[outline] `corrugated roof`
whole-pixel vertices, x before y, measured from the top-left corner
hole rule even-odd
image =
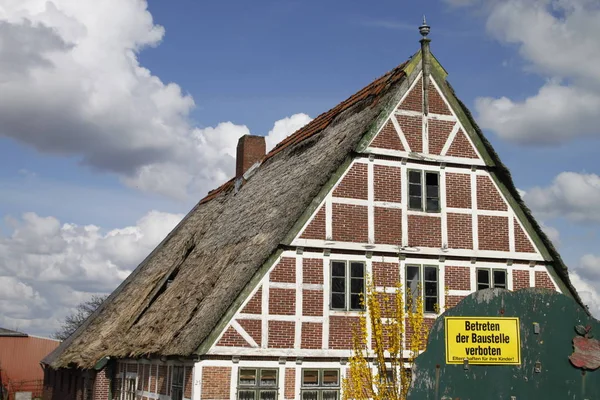
[[[6,337],[4,336],[17,337],[28,337],[28,335],[24,333],[7,329],[3,328],[0,328],[0,336]]]

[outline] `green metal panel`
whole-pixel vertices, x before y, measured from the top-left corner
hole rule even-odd
[[[544,289],[526,289],[515,292],[499,289],[489,289],[473,293],[437,319],[430,333],[427,350],[417,358],[413,370],[412,386],[408,396],[408,400],[470,400],[493,399],[520,400],[543,399],[570,400],[600,400],[600,369],[588,370],[577,368],[570,363],[569,356],[573,354],[573,339],[582,336],[575,331],[576,326],[590,326],[592,334],[600,335],[600,322],[590,317],[583,308],[570,297]],[[445,316],[482,317],[520,317],[521,352],[522,364],[515,366],[451,365],[445,363]],[[592,339],[586,357],[598,360],[597,342]],[[539,324],[539,333],[535,332],[534,324]],[[540,371],[536,372],[537,362]]]

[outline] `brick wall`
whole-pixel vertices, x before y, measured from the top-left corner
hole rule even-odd
[[[509,251],[509,244],[508,221],[507,217],[496,216],[478,215],[478,232],[479,250]]]
[[[547,272],[543,271],[535,271],[535,287],[548,288],[546,289],[556,290],[554,285],[549,276]]]
[[[372,265],[373,281],[375,286],[391,287],[395,287],[400,279],[399,270],[399,264],[395,263],[373,262]]]
[[[448,243],[448,247],[452,249],[473,249],[473,244],[472,221],[472,216],[467,214],[462,214],[448,213],[447,216]]]
[[[530,287],[530,276],[529,271],[523,270],[513,270],[513,290],[517,290]]]
[[[401,245],[402,219],[402,213],[401,209],[377,207],[374,207],[375,243],[382,244]]]
[[[445,286],[447,286],[449,290],[471,290],[470,275],[470,268],[466,267],[450,266],[445,266]]]
[[[255,314],[261,314],[262,312],[262,287],[258,289],[258,290],[252,297],[248,302],[244,308],[243,307],[242,313]]]
[[[296,372],[294,368],[285,368],[284,391],[284,398],[287,400],[291,400],[295,399],[295,378]]]
[[[283,257],[270,273],[270,281],[273,282],[291,283],[295,283],[296,279],[296,259],[288,257]]]
[[[110,383],[110,378],[107,374],[108,370],[109,369],[105,368],[102,370],[97,372],[94,380],[93,393],[93,400],[109,400],[110,387],[111,381]]]
[[[456,296],[452,295],[451,297],[450,295],[445,297],[445,308],[448,309],[455,307],[464,297],[465,296]]]
[[[324,240],[326,232],[326,220],[325,207],[321,206],[312,220],[309,224],[305,229],[300,237],[304,239],[319,239]]]
[[[295,334],[295,322],[291,321],[269,321],[268,326],[269,331],[268,334],[268,348],[293,348],[294,344]]]
[[[422,116],[406,116],[400,115],[396,116],[397,120],[409,146],[411,151],[421,153],[422,151]]]
[[[304,322],[302,323],[301,342],[301,349],[322,349],[322,323]]]
[[[262,325],[261,320],[239,319],[237,321],[241,326],[252,338],[256,343],[260,345],[261,341],[262,329]]]
[[[460,128],[456,136],[451,145],[446,155],[449,156],[477,159],[478,158],[477,154],[468,140],[464,132]]]
[[[374,201],[381,201],[397,203],[401,203],[401,168],[392,166],[380,165],[374,165]]]
[[[310,284],[323,284],[323,260],[317,259],[309,259],[305,258],[302,260],[303,276],[303,283]]]
[[[423,94],[422,77],[415,85],[413,89],[407,95],[398,108],[402,110],[422,112],[423,108]]]
[[[515,245],[515,250],[518,252],[534,253],[535,250],[529,239],[521,227],[519,223],[518,223],[515,218],[514,223]]]
[[[270,288],[269,295],[269,314],[278,315],[295,315],[296,299],[296,291],[292,289]]]
[[[456,208],[464,208],[468,209],[472,208],[471,199],[471,179],[470,174],[452,173],[446,173],[446,203],[447,207]]]
[[[249,343],[236,331],[233,327],[229,326],[219,341],[217,342],[216,346],[231,347],[251,347]],[[159,377],[159,388],[162,383]]]
[[[201,398],[204,400],[230,400],[231,367],[203,367],[202,374],[202,393]]]
[[[330,316],[329,323],[329,349],[352,349],[352,340],[355,329],[358,329],[359,317],[334,316]]]
[[[507,211],[507,206],[490,177],[486,176],[477,176],[477,207],[481,210],[490,210]]]
[[[183,396],[186,398],[191,399],[192,394],[193,374],[193,368],[191,367],[185,367],[184,374],[184,392]]]
[[[429,143],[429,153],[437,155],[441,154],[441,152],[456,122],[450,121],[445,121],[433,119],[429,119],[428,125]]]
[[[380,132],[376,136],[371,143],[370,147],[378,148],[401,151],[405,150],[403,145],[397,132],[392,122],[388,120]]]
[[[412,247],[430,247],[441,248],[441,219],[438,215],[434,216],[412,215],[408,215],[408,245]]]
[[[441,94],[440,94],[431,81],[430,81],[428,89],[428,97],[429,111],[430,113],[447,115],[451,115],[451,112],[442,98]]]
[[[324,292],[321,290],[303,290],[302,299],[302,315],[307,316],[323,316],[323,304]]]
[[[367,165],[362,163],[355,163],[346,174],[336,187],[333,193],[333,197],[351,198],[367,200],[368,198],[368,188]]]
[[[338,204],[334,203],[332,206],[333,216],[333,240],[346,242],[367,243],[368,241],[368,216],[367,207],[356,205]]]

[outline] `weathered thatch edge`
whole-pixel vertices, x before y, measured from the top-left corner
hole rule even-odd
[[[192,209],[152,251],[145,258],[127,277],[103,302],[93,313],[89,315],[79,327],[53,351],[41,360],[43,365],[53,366],[58,356],[75,340],[104,309],[127,285],[136,278],[148,261],[152,259],[155,254],[178,233],[180,229],[187,221],[196,209],[203,204],[198,202]]]
[[[489,172],[496,183],[513,208],[517,217],[533,240],[545,259],[550,265],[549,271],[562,292],[571,296],[587,310],[585,305],[570,280],[567,267],[551,241],[534,218],[531,212],[522,199],[514,183],[509,170],[501,160],[499,156],[476,122],[466,105],[459,99],[451,85],[446,79],[447,75],[437,60],[434,58],[432,74],[439,84],[440,88],[457,113],[458,118],[484,158]]]

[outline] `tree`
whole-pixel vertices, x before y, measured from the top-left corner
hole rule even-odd
[[[416,357],[425,347],[428,329],[424,319],[423,298],[417,295],[415,300],[409,298],[405,308],[404,293],[399,282],[392,291],[377,292],[371,280],[369,278],[364,302],[367,311],[354,331],[352,356],[349,360],[349,371],[343,382],[343,399],[372,399],[376,400],[391,399],[406,399],[411,377],[410,368]],[[371,340],[371,349],[368,349],[369,331]],[[405,357],[404,349],[408,350],[408,358]]]
[[[90,299],[77,305],[74,311],[66,317],[61,326],[53,335],[54,338],[63,341],[67,339],[70,335],[74,333],[81,324],[105,301],[108,295],[93,295]]]

